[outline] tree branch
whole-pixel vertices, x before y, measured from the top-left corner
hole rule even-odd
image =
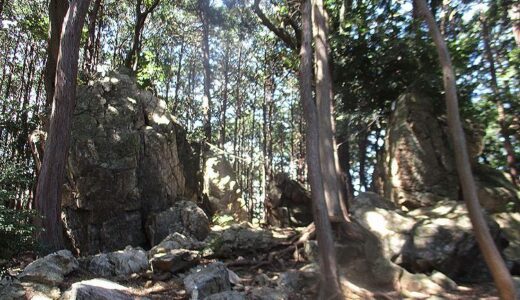
[[[287,47],[295,51],[299,50],[298,49],[297,42],[295,42],[293,38],[283,29],[276,26],[270,21],[260,8],[259,5],[260,0],[255,0],[253,6],[253,10],[260,19],[263,25],[265,26],[285,43]]]

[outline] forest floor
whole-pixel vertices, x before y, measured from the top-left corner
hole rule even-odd
[[[359,266],[351,265],[348,269],[344,269],[342,273],[350,272],[354,273],[357,267],[360,272],[352,276],[343,276],[342,285],[351,291],[351,295],[345,299],[446,299],[450,300],[463,299],[499,299],[493,283],[484,283],[465,285],[459,285],[458,289],[446,292],[435,297],[423,297],[419,295],[412,295],[404,296],[392,291],[386,291],[375,286],[370,282],[371,278],[368,274],[362,272],[363,268],[360,261]],[[189,296],[184,288],[183,280],[186,275],[182,273],[167,276],[160,278],[150,273],[134,274],[127,278],[105,278],[130,288],[135,295],[150,299],[161,299],[188,300]],[[262,265],[261,269],[250,265],[242,265],[234,266],[235,260],[222,261],[229,265],[229,269],[238,275],[238,283],[234,284],[233,289],[242,292],[247,292],[257,287],[271,287],[276,289],[276,282],[282,273],[292,270],[297,270],[308,263],[302,262],[297,262],[293,260],[277,260],[273,263]],[[288,300],[316,300],[319,282],[315,280],[297,292],[290,293]],[[66,281],[59,286],[62,291],[68,289],[73,283],[100,277],[81,268],[66,277]],[[34,254],[25,254],[9,261],[9,273],[15,276],[29,263],[34,259]],[[202,264],[210,263],[214,260],[201,261]],[[348,278],[348,283],[344,278]]]

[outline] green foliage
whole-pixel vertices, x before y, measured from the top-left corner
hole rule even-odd
[[[36,226],[32,225],[32,221],[37,214],[31,210],[20,210],[8,208],[8,206],[15,199],[28,201],[27,197],[20,196],[18,191],[22,188],[31,186],[32,178],[24,169],[20,164],[10,164],[5,161],[0,161],[0,167],[2,171],[0,174],[0,258],[8,258],[18,253],[28,250],[34,249],[35,245],[35,241],[34,236],[37,230]]]

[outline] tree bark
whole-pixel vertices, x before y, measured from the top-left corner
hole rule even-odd
[[[506,152],[507,164],[512,183],[516,186],[518,186],[518,171],[516,168],[516,159],[514,150],[509,133],[509,130],[506,118],[506,114],[504,106],[500,98],[500,93],[496,73],[495,63],[491,47],[489,28],[485,16],[482,16],[481,20],[482,24],[482,34],[484,45],[485,56],[489,65],[489,71],[491,79],[491,87],[493,94],[493,101],[496,106],[498,114],[498,124],[500,128],[500,133],[504,139],[504,148]]]
[[[311,43],[312,37],[311,14],[311,5],[310,0],[303,0],[301,5],[302,25],[302,39],[300,54],[301,59],[300,64],[300,89],[302,105],[307,123],[306,134],[307,162],[309,170],[308,175],[311,191],[314,221],[316,226],[317,238],[319,247],[321,275],[321,286],[320,299],[343,299],[343,295],[341,289],[338,279],[337,264],[331,225],[330,223],[324,189],[319,146],[320,141],[319,134],[319,122],[317,109],[312,96],[312,48]]]
[[[431,35],[435,43],[443,73],[443,81],[446,95],[447,117],[450,134],[454,148],[456,165],[463,192],[463,196],[467,206],[470,219],[474,229],[475,236],[485,260],[492,274],[501,298],[504,299],[517,299],[516,289],[509,272],[492,238],[488,227],[481,210],[478,199],[476,187],[471,169],[465,137],[459,115],[459,111],[456,87],[456,81],[449,53],[443,37],[438,28],[434,18],[425,1],[426,0],[414,0],[420,14],[427,24]]]
[[[50,22],[48,46],[47,51],[47,61],[45,71],[45,80],[46,102],[45,106],[46,114],[49,117],[54,95],[55,85],[56,70],[62,30],[64,18],[69,5],[69,0],[51,0],[49,4],[49,18]],[[47,120],[44,123],[44,128],[48,127]]]
[[[203,58],[204,80],[204,93],[202,106],[203,114],[203,125],[205,137],[205,142],[211,143],[211,97],[210,93],[211,87],[211,80],[210,57],[209,34],[209,22],[208,18],[209,8],[209,0],[198,0],[199,16],[200,20],[202,24],[202,50]]]
[[[220,115],[221,128],[220,129],[220,141],[219,143],[221,148],[223,149],[226,141],[226,118],[227,120],[226,114],[228,102],[228,94],[229,72],[229,57],[230,47],[226,46],[225,54],[224,59],[224,86],[222,103],[222,107]]]
[[[344,217],[340,203],[340,190],[336,162],[336,156],[334,145],[334,140],[332,108],[332,85],[328,52],[327,29],[327,17],[323,5],[323,0],[313,0],[313,5],[312,9],[313,17],[313,24],[315,47],[316,100],[319,120],[320,156],[324,188],[327,192],[325,195],[330,220],[336,222],[340,222],[344,221]]]
[[[60,216],[61,210],[61,190],[65,175],[65,165],[69,148],[73,112],[75,104],[76,83],[78,68],[78,61],[81,32],[89,5],[90,0],[73,0],[70,4],[64,21],[56,70],[56,83],[51,115],[49,133],[41,173],[37,183],[36,196],[36,205],[39,212],[43,217],[42,221],[44,230],[41,235],[41,242],[47,250],[53,251],[64,248],[62,224]]]
[[[520,47],[520,4],[517,2],[513,1],[513,3],[509,12],[510,17],[512,22],[513,32],[517,47]]]
[[[125,66],[137,73],[138,65],[138,58],[140,53],[141,47],[141,36],[143,31],[147,16],[159,5],[160,0],[156,0],[152,3],[150,7],[146,7],[146,3],[144,12],[140,9],[144,2],[141,0],[137,0],[135,8],[135,17],[134,32],[132,41],[132,45],[126,57],[125,62]]]
[[[95,66],[94,62],[96,38],[96,26],[98,15],[101,5],[101,0],[95,0],[92,9],[88,15],[88,39],[84,49],[84,69],[90,73],[94,72],[94,66]]]

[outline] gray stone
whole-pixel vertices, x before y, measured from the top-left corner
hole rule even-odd
[[[194,266],[199,262],[200,258],[199,252],[183,249],[176,249],[166,253],[161,253],[154,255],[150,261],[152,268],[154,272],[158,271],[175,273],[181,271],[188,269]]]
[[[210,151],[207,157],[204,172],[204,184],[208,189],[208,196],[210,213],[217,221],[219,216],[227,216],[232,217],[235,222],[248,221],[248,216],[244,200],[233,168],[224,155],[216,152]]]
[[[254,288],[249,295],[250,300],[288,300],[289,296],[286,292],[267,287],[257,287],[259,288]]]
[[[72,132],[67,174],[68,180],[64,187],[62,206],[66,231],[74,249],[83,255],[122,249],[127,245],[138,246],[147,246],[147,238],[144,226],[150,215],[164,210],[173,205],[180,195],[194,201],[198,189],[196,177],[198,172],[195,151],[185,138],[186,133],[167,111],[166,102],[155,97],[150,92],[138,90],[135,80],[126,75],[119,73],[112,73],[108,76],[88,83],[88,85],[78,87],[77,100],[72,127]]]
[[[20,280],[52,285],[56,285],[64,281],[64,277],[79,268],[79,263],[69,250],[60,250],[60,251],[53,253],[32,262],[27,266],[19,276]]]
[[[246,297],[244,293],[236,291],[224,291],[226,292],[222,292],[208,296],[209,297],[204,298],[204,300],[246,300]]]
[[[455,290],[459,287],[458,286],[454,281],[444,274],[440,272],[436,271],[435,271],[430,275],[430,279],[437,284],[446,290]]]
[[[198,241],[190,236],[186,236],[182,234],[176,232],[169,235],[162,241],[157,245],[152,248],[149,252],[149,257],[151,258],[158,254],[164,254],[168,253],[173,250],[179,249],[196,250],[200,250],[205,247],[206,243]]]
[[[134,248],[128,245],[124,250],[112,252],[105,254],[105,253],[94,256],[91,260],[88,266],[89,270],[94,273],[101,276],[127,276],[136,273],[142,272],[148,269],[148,257],[146,252],[139,248]]]
[[[213,228],[212,232],[206,241],[209,247],[213,249],[214,254],[218,257],[228,257],[231,255],[245,255],[259,253],[263,253],[282,242],[286,240],[286,236],[273,235],[273,231],[267,230],[245,223],[243,224],[235,224],[225,228]]]
[[[221,263],[214,263],[201,268],[197,268],[193,273],[187,276],[184,280],[184,284],[187,292],[191,295],[190,299],[195,300],[204,299],[208,296],[217,293],[231,290],[231,285],[227,268]]]
[[[61,300],[133,300],[144,300],[148,298],[135,295],[130,289],[116,283],[103,279],[93,279],[79,282],[72,284],[71,288],[65,292],[61,298]]]
[[[203,210],[191,201],[182,200],[175,203],[173,206],[166,210],[155,214],[151,214],[148,219],[146,227],[148,236],[150,239],[150,243],[154,246],[166,238],[169,234],[177,232],[188,236],[192,236],[200,240],[205,239],[209,233],[209,220]]]

